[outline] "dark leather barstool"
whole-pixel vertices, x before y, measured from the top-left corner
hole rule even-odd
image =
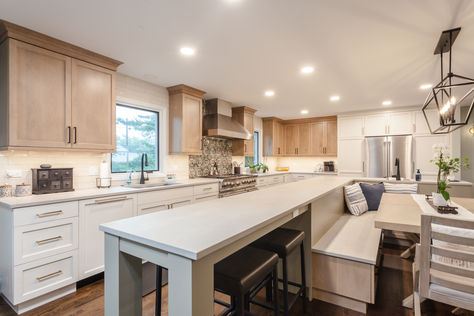
[[[218,303],[229,307],[223,315],[226,315],[235,310],[235,316],[251,315],[249,312],[251,292],[261,285],[265,284],[272,281],[274,288],[277,289],[278,282],[277,273],[278,255],[274,252],[251,247],[246,247],[227,257],[214,265],[214,285],[216,290],[223,293],[231,296],[231,304],[224,304],[218,300],[214,300]],[[274,298],[273,310],[277,316],[279,312],[278,299],[277,291],[275,289],[274,293]]]
[[[225,258],[214,265],[214,285],[216,290],[223,293],[231,296],[231,305],[215,299],[216,303],[226,306],[227,310],[221,315],[227,315],[232,312],[237,316],[251,315],[249,312],[251,291],[252,292],[270,282],[273,283],[273,288],[278,289],[278,273],[277,269],[278,259],[278,255],[274,252],[250,247],[246,247]],[[157,283],[155,307],[155,316],[161,316],[162,278],[162,267],[157,266],[156,285]],[[278,294],[275,289],[273,300],[274,300],[273,309],[276,316],[279,314],[278,298]]]
[[[283,280],[279,280],[283,283],[283,315],[287,316],[289,310],[295,303],[301,294],[303,298],[303,311],[306,311],[306,299],[307,301],[306,288],[305,259],[304,256],[304,243],[303,243],[305,235],[303,231],[283,228],[278,228],[271,232],[251,244],[252,247],[263,249],[275,252],[282,260],[282,268]],[[300,246],[301,268],[301,274],[302,284],[288,281],[287,256]],[[299,289],[294,299],[289,304],[288,299],[288,285],[292,285],[298,287]],[[267,301],[272,297],[268,295],[271,290],[270,286],[267,286]]]

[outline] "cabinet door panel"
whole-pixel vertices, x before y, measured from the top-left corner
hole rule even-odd
[[[192,96],[184,95],[183,98],[183,135],[182,139],[183,143],[183,152],[194,153],[201,151],[202,125],[202,110],[201,99]]]
[[[386,135],[387,133],[387,124],[388,126],[387,114],[383,113],[385,114],[381,114],[367,115],[365,118],[365,136],[379,136]]]
[[[413,113],[411,112],[400,112],[398,113],[391,113],[390,116],[390,123],[388,127],[388,134],[393,135],[413,134]]]
[[[298,141],[297,154],[300,155],[309,155],[311,152],[310,147],[311,149],[311,128],[310,124],[299,124],[298,129]]]
[[[325,153],[326,155],[335,156],[337,155],[337,121],[327,121],[326,128],[326,136]]]
[[[85,200],[80,202],[79,222],[80,238],[80,247],[79,278],[83,279],[102,272],[104,268],[104,233],[99,230],[99,225],[105,223],[134,216],[134,212],[135,200],[130,196],[122,196],[108,199],[90,200]]]
[[[71,73],[71,58],[15,40],[9,40],[10,66],[10,86],[9,90],[10,96],[10,125],[9,130],[11,146],[41,147],[50,148],[61,148],[70,147],[68,129],[70,122],[71,97],[70,93]]]
[[[298,142],[298,126],[296,125],[286,125],[284,130],[285,136],[285,154],[290,155],[296,155],[296,150]]]
[[[74,129],[73,142],[73,148],[92,149],[111,151],[115,149],[115,93],[114,89],[115,85],[115,72],[87,63],[73,59],[72,62],[72,125]]]
[[[433,163],[429,161],[433,159],[433,145],[438,144],[443,144],[450,145],[450,140],[448,135],[426,135],[424,136],[416,136],[414,139],[414,144],[415,150],[414,154],[415,160],[415,168],[414,172],[416,172],[416,169],[420,169],[424,180],[434,180],[437,175],[438,167]]]
[[[362,116],[356,116],[354,117],[340,117],[338,118],[339,126],[339,135],[337,135],[341,138],[360,137],[361,137],[365,134],[363,132],[364,120]]]
[[[311,150],[312,154],[317,155],[322,155],[324,150],[323,151],[324,143],[324,122],[317,122],[311,124]]]
[[[338,168],[339,174],[351,174],[360,176],[365,173],[364,158],[363,152],[364,148],[364,139],[345,139],[343,140],[339,140],[338,157]]]

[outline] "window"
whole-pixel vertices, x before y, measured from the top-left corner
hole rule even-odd
[[[118,173],[141,170],[141,157],[142,153],[147,153],[149,166],[144,168],[147,171],[155,171],[159,170],[159,113],[152,111],[117,104],[116,109],[116,152],[111,155],[111,169],[113,173]]]
[[[254,165],[258,164],[260,162],[259,151],[259,132],[255,131],[254,132]]]
[[[245,159],[245,166],[249,168],[249,164],[256,165],[260,163],[259,148],[259,132],[255,131],[254,132],[254,156],[246,156]]]

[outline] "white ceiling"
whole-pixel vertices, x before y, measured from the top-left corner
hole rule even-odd
[[[71,1],[57,0],[2,0],[0,4],[0,18],[38,31],[125,62],[118,71],[164,86],[183,83],[208,91],[207,97],[220,97],[235,103],[256,108],[259,116],[278,116],[284,118],[302,117],[300,110],[309,109],[309,116],[329,115],[344,112],[368,109],[380,109],[382,100],[393,100],[392,107],[418,105],[424,101],[427,91],[420,91],[419,86],[427,82],[436,83],[439,79],[439,60],[433,51],[442,30],[459,26],[463,28],[454,46],[454,71],[474,78],[474,1],[470,0],[271,0],[92,0]],[[183,45],[196,48],[196,56],[186,58],[180,55],[179,50]],[[306,77],[300,73],[300,68],[307,64],[315,66],[315,73]],[[335,93],[341,96],[340,102],[331,103],[328,98]],[[276,90],[273,98],[263,96],[266,89]]]

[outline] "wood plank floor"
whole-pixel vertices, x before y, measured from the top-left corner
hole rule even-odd
[[[388,250],[385,254],[385,261],[390,264],[390,268],[385,266],[381,269],[376,298],[376,304],[369,306],[367,316],[408,316],[413,315],[413,311],[402,307],[401,303],[404,297],[408,296],[412,291],[410,267],[410,263],[397,257],[399,252]],[[22,315],[26,316],[60,316],[85,315],[90,316],[103,315],[103,279],[80,288],[74,293]],[[314,300],[308,304],[308,311],[304,314],[301,302],[297,303],[289,313],[293,316],[358,316],[362,314],[330,304]],[[452,307],[431,301],[422,304],[423,315],[432,316],[450,315]],[[143,298],[143,314],[147,316],[154,316],[154,292]],[[0,299],[0,316],[11,316],[16,315],[5,302]],[[271,312],[252,306],[252,313],[263,316],[271,316]],[[167,316],[167,287],[164,287],[163,296],[163,316]],[[222,313],[223,307],[215,306],[215,315]],[[460,315],[474,316],[474,313],[464,311]]]

